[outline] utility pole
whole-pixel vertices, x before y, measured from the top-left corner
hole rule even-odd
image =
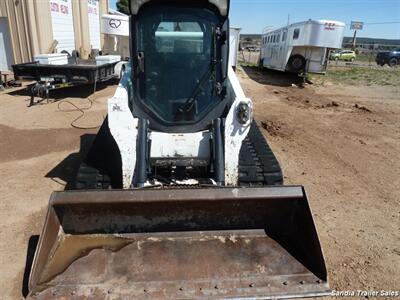
[[[364,25],[364,23],[359,21],[351,21],[350,29],[355,31],[354,32],[352,47],[352,50],[355,51],[356,47],[356,40],[357,30],[362,30]]]
[[[288,14],[287,23],[287,27],[290,23],[290,14]]]
[[[352,50],[355,51],[356,45],[356,40],[357,30],[354,30],[353,43]]]

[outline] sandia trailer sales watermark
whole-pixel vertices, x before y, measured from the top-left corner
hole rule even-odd
[[[400,299],[400,291],[398,290],[342,290],[340,291],[336,290],[332,290],[331,295],[331,296],[336,297],[399,297]]]

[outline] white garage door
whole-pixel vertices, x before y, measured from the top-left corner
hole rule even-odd
[[[99,5],[99,1],[97,0],[88,0],[88,12],[89,28],[89,32],[91,48],[94,49],[101,49],[100,38],[100,18]]]
[[[7,18],[0,18],[0,71],[9,70],[11,69],[12,60],[11,47],[10,32],[9,34],[8,22]]]
[[[60,51],[65,50],[71,53],[75,48],[74,32],[73,21],[73,17],[71,0],[50,0],[51,18],[52,22],[53,34],[53,39],[58,40],[57,52],[62,52]]]

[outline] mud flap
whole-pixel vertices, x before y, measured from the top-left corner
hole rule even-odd
[[[30,277],[30,297],[37,299],[70,298],[85,299],[243,299],[295,298],[326,295],[330,293],[324,259],[304,189],[299,186],[244,188],[137,190],[119,191],[78,191],[56,192],[52,195],[43,231],[40,237]]]

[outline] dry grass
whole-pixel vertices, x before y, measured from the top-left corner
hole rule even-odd
[[[325,82],[328,81],[334,84],[336,83],[340,84],[349,85],[364,85],[371,86],[369,85],[392,86],[399,86],[400,80],[400,68],[378,67],[367,67],[351,66],[341,67],[331,66],[326,74],[327,75],[310,75],[310,80],[318,84],[324,85]]]

